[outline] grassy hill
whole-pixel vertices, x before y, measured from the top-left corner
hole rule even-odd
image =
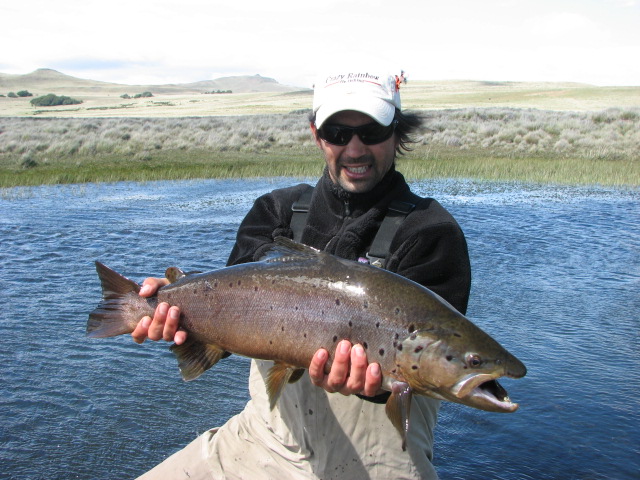
[[[35,108],[30,105],[29,98],[16,98],[0,97],[0,116],[83,117],[170,117],[260,114],[278,114],[311,108],[312,90],[282,85],[273,79],[260,76],[240,76],[183,84],[153,85],[126,85],[75,78],[50,69],[40,69],[25,75],[0,74],[0,94],[5,95],[12,91],[27,90],[36,96],[51,93],[70,96],[83,101],[82,105],[61,107]],[[617,107],[621,108],[640,107],[640,87],[602,87],[573,83],[459,81],[413,81],[402,87],[403,108],[430,110],[465,108],[510,107],[560,111],[597,111]],[[147,91],[152,92],[153,98],[127,99],[120,98],[125,94],[132,96]],[[233,94],[205,94],[217,90],[231,90]]]

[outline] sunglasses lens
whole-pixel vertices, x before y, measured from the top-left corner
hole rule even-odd
[[[339,125],[330,125],[323,125],[319,130],[319,136],[323,139],[329,143],[339,146],[344,146],[348,144],[352,137],[354,132],[353,128],[346,127]]]
[[[398,121],[394,121],[388,126],[384,126],[375,122],[357,127],[352,127],[335,124],[324,124],[318,131],[319,137],[331,144],[339,146],[345,146],[350,142],[354,134],[356,133],[364,145],[373,145],[378,144],[390,138],[394,132]]]
[[[377,123],[370,124],[359,127],[358,135],[363,143],[366,145],[372,145],[380,143],[390,138],[395,129],[395,122],[392,122],[392,124],[388,126],[383,126]]]

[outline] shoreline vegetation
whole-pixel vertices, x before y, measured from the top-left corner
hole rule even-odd
[[[150,117],[58,118],[0,117],[0,187],[99,182],[173,180],[202,178],[291,177],[316,177],[322,172],[323,162],[308,128],[307,109],[281,114],[202,117]],[[410,180],[433,178],[458,178],[564,184],[592,184],[633,187],[640,185],[640,108],[616,108],[583,112],[491,107],[417,111],[425,117],[424,125],[417,134],[413,151],[398,158],[398,169]]]

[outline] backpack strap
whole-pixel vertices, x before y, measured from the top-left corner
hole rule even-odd
[[[291,206],[293,213],[290,225],[294,235],[293,239],[297,242],[301,241],[303,230],[306,224],[312,196],[314,189],[313,187],[304,191],[300,197]]]
[[[386,259],[389,253],[391,243],[398,229],[406,217],[410,212],[414,210],[420,197],[409,191],[402,197],[402,200],[393,200],[389,205],[388,210],[374,239],[366,255],[371,265],[384,268]]]
[[[420,197],[408,190],[403,196],[401,200],[394,200],[390,203],[386,214],[366,256],[372,266],[384,267],[391,243],[398,229],[408,214],[415,209]],[[290,226],[293,232],[295,242],[300,242],[304,228],[306,224],[312,196],[314,188],[310,188],[304,192],[291,207],[293,212]]]

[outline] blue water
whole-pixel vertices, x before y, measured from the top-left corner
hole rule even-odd
[[[232,357],[194,382],[183,383],[165,342],[136,345],[127,337],[102,340],[85,339],[86,318],[101,296],[93,262],[96,258],[136,280],[163,273],[167,266],[176,265],[193,271],[223,267],[233,242],[237,226],[257,195],[298,181],[289,179],[263,180],[129,183],[8,189],[0,191],[0,334],[0,477],[14,479],[123,479],[136,477],[196,437],[242,409],[247,397],[246,385],[247,359]],[[415,192],[436,197],[456,216],[468,238],[474,278],[468,315],[527,364],[530,373],[523,379],[502,382],[521,409],[513,414],[488,413],[444,402],[436,435],[435,465],[442,479],[638,479],[640,455],[640,191],[592,187],[548,187],[523,184],[441,180],[413,184]]]

